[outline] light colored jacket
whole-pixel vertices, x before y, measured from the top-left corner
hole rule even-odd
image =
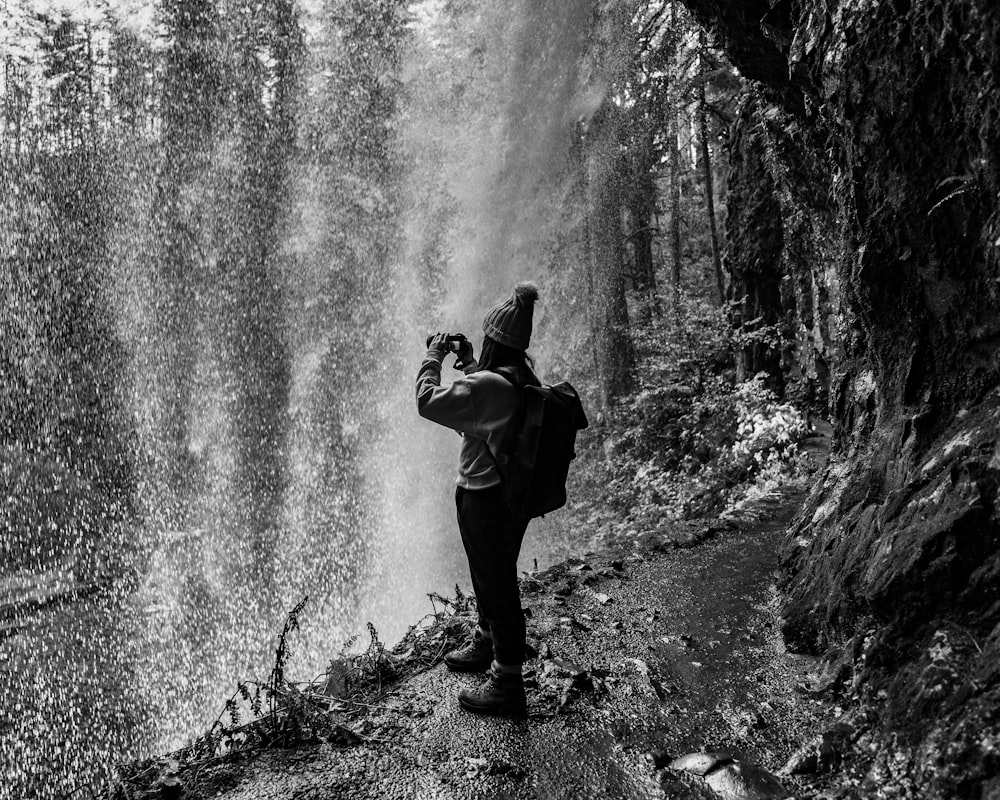
[[[465,368],[466,375],[445,388],[440,385],[442,361],[444,354],[437,350],[429,350],[421,365],[416,384],[416,396],[418,412],[424,418],[458,431],[463,437],[456,483],[463,488],[473,490],[489,488],[500,483],[500,477],[487,446],[497,452],[504,434],[517,412],[520,402],[520,392],[503,376],[488,370],[480,370],[474,362]]]

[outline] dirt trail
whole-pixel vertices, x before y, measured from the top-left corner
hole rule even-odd
[[[524,584],[524,605],[529,611],[529,640],[540,652],[530,663],[529,720],[478,718],[458,709],[456,692],[478,678],[451,674],[441,665],[398,684],[367,712],[359,728],[366,741],[348,748],[326,745],[262,753],[210,767],[201,775],[225,798],[593,798],[711,797],[701,778],[663,768],[673,758],[693,751],[721,749],[775,773],[800,743],[829,725],[836,711],[795,689],[817,665],[812,660],[786,653],[778,632],[775,570],[783,529],[803,498],[797,494],[755,508],[758,521],[715,531],[707,525],[687,525],[648,540],[641,552],[598,554],[560,564]],[[790,792],[802,791],[791,777],[781,779]],[[570,687],[560,709],[560,687]]]

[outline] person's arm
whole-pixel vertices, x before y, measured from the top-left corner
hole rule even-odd
[[[420,416],[434,422],[464,433],[473,429],[475,416],[471,390],[467,380],[461,379],[447,387],[441,387],[440,382],[442,363],[445,353],[443,335],[437,335],[432,339],[417,376],[416,387],[417,410]]]

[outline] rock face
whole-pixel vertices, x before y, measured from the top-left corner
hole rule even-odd
[[[734,301],[735,323],[745,335],[738,356],[738,380],[746,380],[762,370],[768,374],[771,387],[780,396],[784,394],[785,374],[781,361],[781,350],[776,341],[777,333],[785,327],[786,316],[781,294],[783,274],[781,257],[784,243],[783,221],[775,181],[766,162],[767,135],[760,125],[736,125],[730,145],[731,174],[727,193],[727,240],[726,267],[731,276],[730,299]],[[760,105],[754,96],[748,94],[742,100],[739,111],[740,120],[755,119]]]
[[[787,377],[799,370],[836,424],[838,443],[830,468],[793,529],[786,555],[789,589],[784,632],[791,647],[815,652],[850,640],[857,655],[853,685],[863,695],[885,691],[881,720],[910,758],[908,774],[928,797],[977,797],[996,765],[987,752],[998,739],[995,709],[998,691],[993,644],[1000,635],[1000,443],[1000,90],[1000,7],[992,0],[795,0],[785,3],[684,0],[698,18],[705,22],[743,73],[757,81],[737,132],[737,216],[732,219],[730,267],[749,297],[772,298],[775,275],[750,259],[774,250],[774,230],[781,230],[781,313],[795,315],[780,364]],[[765,225],[755,246],[746,209],[754,185],[778,203],[780,218]],[[940,633],[950,637],[953,668],[983,679],[943,679],[928,652],[941,652]],[[935,743],[950,742],[952,757],[936,762]],[[987,727],[978,741],[969,732],[974,718]]]

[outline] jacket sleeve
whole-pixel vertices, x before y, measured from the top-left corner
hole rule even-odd
[[[441,387],[440,380],[443,355],[440,351],[429,350],[426,355],[418,373],[416,384],[416,397],[418,413],[421,417],[463,433],[472,432],[474,428],[475,412],[470,383],[465,379],[460,379],[447,387]]]

